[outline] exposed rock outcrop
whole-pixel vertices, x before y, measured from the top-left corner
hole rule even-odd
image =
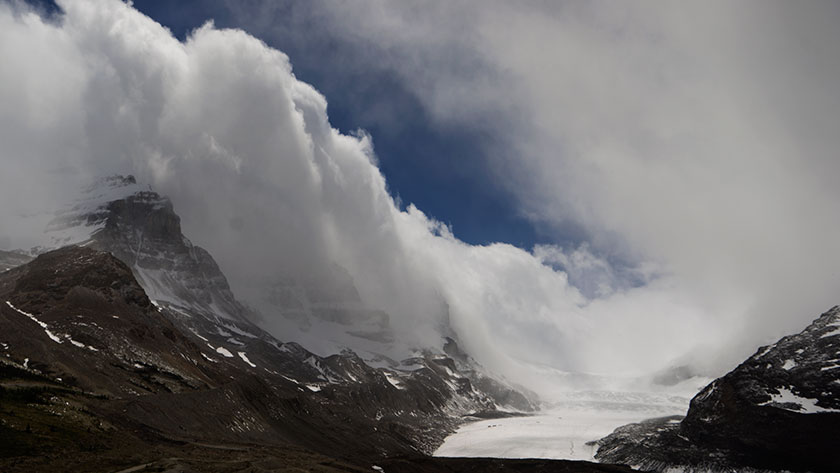
[[[840,458],[835,450],[840,433],[840,307],[835,307],[823,314],[800,333],[785,337],[772,345],[760,348],[755,354],[729,373],[711,383],[692,399],[688,413],[680,423],[671,419],[650,421],[621,428],[600,442],[601,446],[596,457],[603,461],[632,464],[659,470],[678,465],[704,470],[725,470],[731,468],[825,472],[840,472]]]

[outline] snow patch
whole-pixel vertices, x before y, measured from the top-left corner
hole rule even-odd
[[[314,392],[318,392],[321,391],[322,388],[320,386],[316,385],[307,384],[306,387],[312,391]]]
[[[234,355],[228,350],[222,347],[219,347],[215,349],[215,351],[223,356],[228,358],[232,358]]]
[[[294,379],[284,375],[278,372],[268,370],[274,374],[278,375],[287,380],[296,384],[300,385],[301,383],[298,381]]]
[[[239,357],[246,363],[251,366],[251,367],[256,368],[257,366],[249,360],[245,352],[238,352]]]
[[[197,332],[194,330],[190,329],[191,332],[197,337],[206,342],[210,341],[209,340],[201,335]]]
[[[209,361],[214,363],[218,363],[218,360],[211,358],[202,352],[201,355],[204,358]]]
[[[33,315],[16,308],[10,301],[6,301],[6,303],[10,308],[23,315],[29,318],[35,322],[42,327],[50,339],[57,343],[62,343],[62,340],[48,329],[48,325],[45,323],[40,321]]]
[[[319,376],[322,380],[327,381],[333,383],[337,382],[336,378],[330,375],[326,369],[322,367],[318,361],[314,356],[309,356],[304,362],[315,369],[319,372]]]
[[[699,393],[696,397],[698,401],[704,401],[708,398],[713,394],[717,387],[717,382],[713,382],[713,383],[707,386],[704,390]]]
[[[840,409],[824,408],[816,404],[818,400],[799,396],[794,393],[788,388],[778,388],[779,394],[770,394],[771,400],[758,404],[761,406],[769,405],[773,407],[784,409],[792,412],[808,414],[831,412],[840,412]],[[787,407],[792,404],[797,407]]]
[[[97,352],[99,350],[93,347],[76,341],[71,338],[71,337],[67,336],[68,341],[73,345],[80,348],[86,348],[91,351]]]
[[[787,370],[789,370],[797,366],[797,364],[794,360],[790,359],[787,359],[784,363],[782,367],[782,369]]]
[[[225,328],[230,330],[236,334],[250,338],[257,338],[257,336],[253,334],[238,328],[238,327],[231,325],[227,324],[223,324]]]
[[[402,381],[398,377],[391,373],[387,371],[383,371],[384,376],[391,385],[398,389],[402,390],[406,389]]]
[[[834,324],[826,326],[829,327],[836,327],[835,329],[822,335],[820,338],[826,338],[828,337],[840,335],[840,325]]]
[[[761,358],[774,348],[776,347],[776,346],[775,342],[774,344],[768,346],[763,349],[760,353],[757,354],[752,358],[757,359]]]

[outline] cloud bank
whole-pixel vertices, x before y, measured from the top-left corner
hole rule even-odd
[[[397,335],[411,347],[440,344],[440,327],[447,319],[469,352],[487,366],[516,380],[538,385],[526,366],[546,366],[569,371],[619,374],[652,372],[695,350],[724,347],[729,334],[749,328],[748,343],[803,324],[830,304],[837,286],[838,192],[830,179],[838,164],[831,157],[836,121],[822,82],[834,69],[805,83],[804,103],[783,97],[793,116],[777,115],[764,93],[804,77],[773,78],[769,87],[752,88],[750,66],[709,53],[729,44],[724,33],[698,45],[673,11],[640,18],[632,10],[603,16],[603,11],[573,8],[555,15],[497,5],[473,17],[470,9],[442,18],[423,10],[417,28],[403,28],[406,12],[386,2],[374,11],[382,17],[360,29],[360,42],[386,38],[398,53],[409,41],[424,45],[432,20],[441,20],[446,35],[467,24],[464,49],[480,53],[481,63],[505,72],[474,85],[459,73],[438,74],[434,67],[416,76],[426,104],[443,121],[455,124],[503,109],[528,119],[512,130],[526,139],[508,142],[522,160],[491,156],[495,166],[506,171],[526,213],[553,225],[572,219],[591,230],[592,243],[578,248],[538,247],[530,252],[504,244],[472,246],[455,239],[445,226],[411,205],[402,212],[392,199],[377,164],[372,138],[361,132],[349,137],[330,127],[325,97],[295,77],[287,56],[244,32],[203,25],[181,43],[155,22],[118,0],[63,0],[61,17],[51,22],[22,7],[0,3],[0,155],[4,169],[0,181],[0,243],[25,248],[30,231],[20,217],[54,210],[92,176],[130,172],[172,198],[188,236],[215,255],[237,292],[246,292],[253,281],[280,272],[318,279],[335,262],[350,272],[366,306],[388,312]],[[630,270],[618,270],[603,257],[607,248],[633,263]],[[629,16],[648,27],[640,33],[616,28]],[[740,35],[736,17],[723,26],[726,34]],[[811,101],[826,113],[820,117],[810,116]],[[361,16],[344,12],[349,27]],[[420,61],[398,69],[409,75]],[[540,55],[548,44],[558,52]]]
[[[399,77],[442,127],[481,128],[498,138],[484,154],[499,178],[518,199],[523,214],[559,233],[570,227],[583,227],[590,252],[611,263],[597,278],[618,276],[618,287],[628,287],[626,269],[634,286],[637,274],[656,268],[658,284],[665,282],[701,314],[724,348],[723,366],[736,361],[755,346],[801,328],[818,313],[837,303],[840,191],[834,179],[840,172],[840,107],[836,85],[840,79],[840,34],[833,25],[840,12],[835,2],[701,2],[690,5],[665,5],[655,2],[565,2],[517,4],[501,1],[433,2],[420,7],[387,0],[371,0],[363,10],[342,2],[312,2],[287,20],[273,2],[258,2],[258,14],[228,2],[239,23],[263,36],[287,42],[299,24],[308,24],[311,34],[345,46],[340,68],[356,73],[367,68],[387,71]],[[599,292],[597,282],[587,295]]]

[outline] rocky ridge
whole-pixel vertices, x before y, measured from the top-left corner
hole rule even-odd
[[[836,306],[823,314],[800,333],[782,338],[774,344],[761,348],[752,356],[728,374],[715,380],[692,399],[688,413],[683,420],[677,418],[657,419],[620,428],[600,442],[597,458],[603,461],[630,464],[658,471],[680,466],[688,471],[728,471],[734,468],[753,470],[833,472],[840,470],[840,460],[834,448],[840,435],[840,306]]]

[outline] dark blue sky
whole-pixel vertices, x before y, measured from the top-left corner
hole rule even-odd
[[[385,176],[391,194],[399,199],[403,208],[411,202],[429,215],[450,225],[458,238],[473,245],[502,241],[528,250],[536,243],[556,243],[536,226],[521,216],[512,197],[487,167],[484,150],[491,148],[502,149],[501,144],[495,146],[492,130],[441,127],[430,120],[421,104],[393,73],[383,68],[346,67],[359,52],[324,33],[323,28],[306,28],[305,24],[318,19],[307,16],[306,2],[281,2],[283,14],[273,15],[270,21],[243,14],[243,6],[258,6],[259,0],[240,2],[235,13],[224,0],[183,0],[175,2],[155,0],[133,0],[134,7],[169,28],[181,41],[193,29],[212,19],[218,27],[241,28],[287,54],[298,78],[313,85],[327,98],[330,122],[345,134],[363,128],[372,136],[381,171]],[[50,6],[51,1],[29,0],[33,3]]]

